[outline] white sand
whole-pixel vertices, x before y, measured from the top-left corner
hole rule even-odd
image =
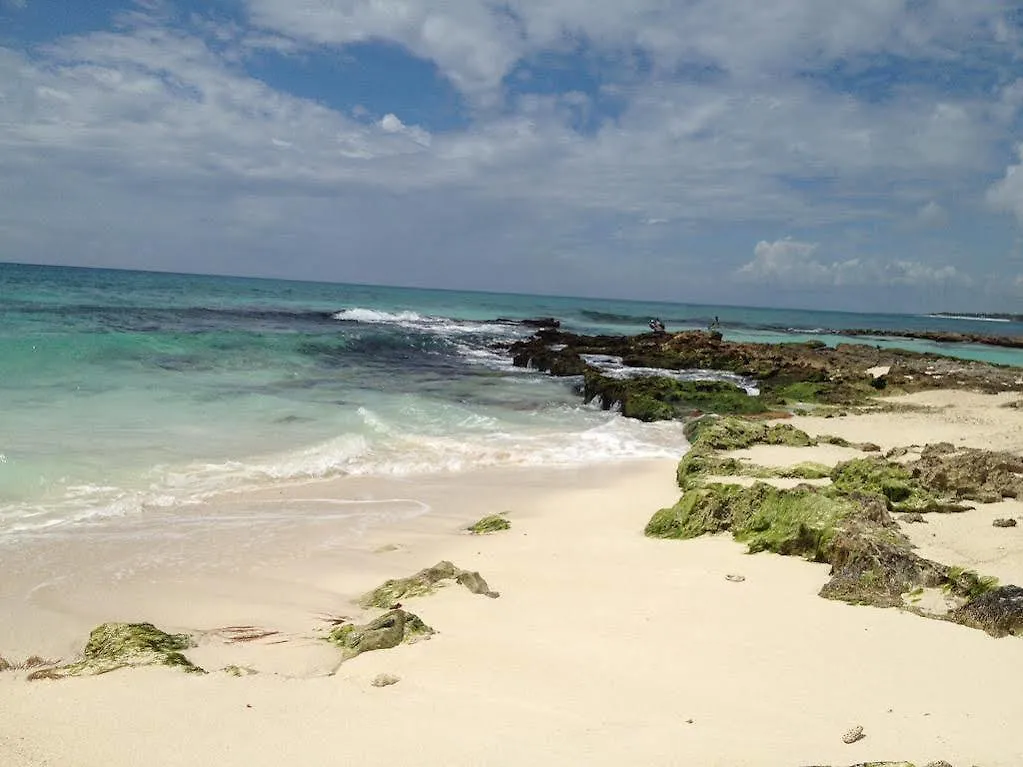
[[[61,553],[67,568],[84,574],[26,596],[22,589],[32,582],[31,562],[20,562],[2,588],[11,624],[0,625],[0,652],[23,657],[33,647],[60,654],[80,645],[89,626],[107,619],[147,619],[173,630],[206,630],[244,623],[283,633],[243,645],[226,644],[222,634],[206,634],[193,658],[211,668],[228,663],[251,664],[263,672],[252,677],[192,676],[165,669],[125,670],[93,678],[27,683],[20,672],[0,673],[0,766],[116,767],[216,764],[225,767],[320,764],[393,765],[845,765],[884,758],[1004,767],[1023,765],[1022,642],[893,610],[849,606],[817,597],[828,568],[774,555],[745,556],[742,547],[723,537],[683,542],[646,539],[641,530],[654,510],[677,499],[671,461],[573,472],[510,472],[405,483],[408,497],[426,498],[435,508],[431,515],[332,543],[323,525],[294,530],[251,550],[224,552],[221,567],[191,567],[225,545],[215,536],[166,568],[152,567],[115,577],[69,543]],[[317,638],[318,613],[359,614],[349,599],[386,578],[407,575],[442,558],[481,572],[502,597],[489,600],[455,587],[404,604],[441,632],[430,641],[360,656],[326,677],[337,656]],[[796,420],[803,429],[820,420],[820,432],[891,446],[942,440],[1023,448],[1022,413],[990,409],[992,400],[954,393],[969,400],[962,409],[935,393],[912,400],[945,408],[935,413]],[[952,550],[964,565],[983,561],[995,574],[1020,572],[1019,532],[972,525],[947,533],[934,521],[912,534],[935,533],[934,554]],[[484,512],[509,509],[513,530],[481,538],[459,534],[459,528]],[[842,732],[859,723],[868,737],[850,746],[841,742]],[[394,687],[373,688],[369,680],[382,671],[402,677]],[[400,545],[395,551],[373,553],[386,542]],[[940,523],[965,524],[970,513]],[[739,584],[724,579],[730,573],[746,576]],[[393,481],[375,492],[394,493]],[[813,448],[798,460],[816,460]]]

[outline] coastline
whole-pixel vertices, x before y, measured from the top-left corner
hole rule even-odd
[[[896,610],[843,604],[818,597],[829,567],[771,554],[746,555],[745,547],[721,535],[678,542],[645,538],[642,528],[655,510],[678,500],[673,461],[658,460],[574,470],[488,472],[387,482],[387,493],[404,484],[432,507],[430,513],[331,542],[321,526],[292,530],[272,543],[277,556],[241,547],[217,569],[193,573],[178,560],[99,589],[87,579],[35,597],[34,611],[10,612],[12,625],[26,621],[16,640],[7,632],[0,650],[7,657],[37,652],[66,655],[83,644],[89,627],[103,620],[148,620],[169,630],[198,632],[200,645],[188,656],[208,670],[234,663],[261,671],[239,679],[220,672],[199,677],[164,668],[126,669],[91,678],[26,683],[22,672],[0,673],[0,753],[11,766],[128,764],[187,765],[215,760],[226,767],[332,760],[371,764],[564,764],[841,765],[884,759],[1007,767],[1023,762],[1023,738],[1011,739],[1023,710],[1014,682],[1023,670],[1023,651],[1016,638],[993,639],[981,631]],[[787,422],[801,429],[894,447],[948,440],[964,445],[1023,451],[1023,411],[1003,406],[1013,396],[934,391],[888,400],[907,407],[883,413],[839,417],[797,416]],[[501,597],[487,600],[454,586],[404,604],[440,632],[427,642],[362,655],[337,667],[337,650],[319,639],[323,614],[363,614],[350,600],[388,578],[407,576],[442,559],[481,573]],[[988,508],[905,527],[925,556],[951,552],[982,571],[994,560],[1003,580],[1023,571],[1019,528],[992,530]],[[461,528],[484,514],[508,511],[512,530],[487,536],[467,536]],[[227,642],[222,628],[243,624],[281,633],[248,643]],[[806,446],[794,460],[837,460],[842,454]],[[318,483],[295,491],[325,498],[341,489]],[[377,690],[370,682],[380,672],[398,675],[400,683]],[[864,726],[865,739],[846,746],[841,734],[854,725]],[[52,625],[40,617],[48,611],[63,616]]]

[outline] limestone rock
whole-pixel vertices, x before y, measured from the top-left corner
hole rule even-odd
[[[933,492],[953,497],[984,502],[996,502],[1006,497],[1011,498],[1023,497],[1023,457],[1011,453],[968,448],[957,451],[946,442],[924,447],[920,460],[911,465],[914,478]]]
[[[842,737],[842,741],[847,744],[852,744],[865,737],[864,734],[864,727],[858,725],[851,728],[844,733]]]
[[[454,581],[463,585],[473,593],[496,597],[496,592],[492,592],[480,573],[461,570],[449,561],[444,560],[429,568],[424,569],[409,577],[390,580],[359,598],[358,603],[364,608],[376,607],[386,609],[397,603],[402,599],[427,595],[444,586],[446,581]]]
[[[338,626],[329,633],[328,640],[342,648],[345,661],[364,652],[393,648],[403,643],[408,644],[431,637],[436,632],[415,615],[402,609],[393,609],[361,626],[349,623]]]
[[[190,673],[205,673],[205,671],[188,660],[181,652],[195,646],[192,638],[186,634],[169,634],[148,623],[104,623],[93,630],[83,652],[82,660],[56,669],[62,676],[96,675],[122,668],[149,665],[162,665],[176,667]]]
[[[1023,634],[1023,588],[1013,585],[1006,585],[989,590],[977,596],[963,606],[954,611],[950,616],[954,621],[982,629],[993,636],[1002,637],[1009,635],[1019,636]]]
[[[384,687],[394,685],[400,681],[400,677],[386,673],[381,673],[374,677],[370,684],[374,687]]]
[[[469,532],[478,535],[487,534],[510,529],[511,523],[506,517],[500,514],[485,516],[467,528]]]
[[[992,524],[994,527],[1005,528],[1017,527],[1017,521],[1012,518],[998,518],[993,521]]]

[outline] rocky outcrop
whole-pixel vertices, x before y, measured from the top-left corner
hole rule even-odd
[[[462,570],[449,561],[442,561],[435,565],[406,578],[388,580],[380,586],[357,599],[359,605],[364,608],[374,607],[388,609],[403,599],[428,595],[450,582],[457,582],[473,593],[493,597],[500,596],[497,592],[492,591],[479,573]]]
[[[467,530],[471,533],[477,535],[483,535],[507,530],[511,528],[511,522],[502,514],[493,514],[482,518],[468,527]]]
[[[1002,637],[1010,635],[1017,636],[1023,635],[1023,588],[1011,584],[992,589],[980,594],[965,605],[956,610],[952,615],[952,619],[964,624],[982,629],[993,636]]]
[[[995,502],[1007,498],[1023,497],[1023,457],[1009,453],[967,448],[957,450],[947,442],[924,448],[919,460],[911,465],[912,475],[919,482],[939,492],[951,494],[958,498],[986,502]]]
[[[343,661],[351,659],[364,652],[394,648],[401,644],[408,644],[431,637],[436,632],[415,615],[402,609],[393,609],[363,625],[356,625],[352,623],[343,623],[333,628],[328,636],[328,640],[338,646],[343,651]]]
[[[929,462],[923,471],[873,455],[839,463],[831,470],[808,463],[786,469],[767,469],[728,456],[724,451],[759,443],[814,444],[807,434],[789,427],[725,418],[705,418],[687,425],[692,447],[678,464],[677,479],[683,495],[674,506],[657,511],[643,531],[650,537],[681,539],[726,532],[747,545],[749,552],[769,551],[831,564],[830,580],[820,590],[821,597],[882,607],[909,607],[924,615],[923,609],[907,604],[906,598],[927,589],[942,589],[958,607],[947,618],[999,636],[1023,632],[1023,589],[1013,586],[998,587],[997,581],[965,569],[935,562],[919,556],[894,519],[893,511],[922,520],[925,513],[966,511],[957,499],[976,494],[977,487],[1001,487],[1012,464],[991,451],[956,451],[952,445],[927,446],[923,452]],[[782,489],[757,480],[751,485],[729,482],[728,477],[764,478],[789,473],[813,475],[826,469],[830,484]],[[930,470],[943,461],[966,472]],[[971,476],[969,466],[998,468]],[[930,617],[947,617],[934,612]]]
[[[52,669],[53,675],[46,678],[95,675],[127,667],[158,665],[174,667],[190,673],[206,673],[203,669],[188,660],[182,652],[196,645],[188,634],[169,634],[148,623],[105,623],[93,629],[79,661]]]
[[[861,344],[843,343],[832,348],[820,342],[765,344],[727,342],[716,332],[651,333],[633,336],[584,336],[544,327],[533,338],[511,344],[508,349],[516,366],[536,369],[558,376],[585,376],[583,394],[588,400],[598,398],[606,408],[618,403],[626,414],[646,420],[686,417],[694,411],[752,413],[803,405],[861,405],[880,393],[899,393],[938,388],[963,388],[988,392],[1021,391],[1018,370],[979,362]],[[723,371],[758,381],[761,393],[741,399],[738,389],[727,384],[714,391],[699,391],[666,377],[649,375],[627,378],[610,378],[585,361],[591,355],[616,358],[627,368],[648,368],[675,372],[699,370]],[[870,369],[888,368],[883,377],[870,374]]]
[[[590,370],[585,372],[583,396],[586,404],[596,399],[604,410],[618,406],[624,416],[648,422],[696,415],[707,412],[718,413],[761,413],[768,409],[761,397],[750,397],[745,390],[733,384],[720,381],[680,381],[665,377],[651,376],[628,379],[612,378]]]

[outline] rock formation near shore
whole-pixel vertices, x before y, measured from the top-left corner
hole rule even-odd
[[[620,405],[623,414],[643,420],[659,420],[689,416],[700,413],[760,413],[801,405],[861,405],[880,392],[900,393],[939,388],[960,388],[988,392],[1023,391],[1023,380],[1018,369],[931,354],[849,343],[831,347],[819,342],[768,344],[727,342],[718,332],[688,331],[673,334],[651,333],[633,336],[585,336],[544,327],[531,338],[508,346],[514,365],[535,369],[557,376],[584,376],[582,393],[586,401],[596,400],[606,408]],[[684,381],[673,378],[681,371],[722,371],[756,381],[761,391],[751,396],[740,387],[726,381]],[[620,360],[621,368],[613,375],[588,361],[596,358]],[[867,371],[888,368],[882,376]]]
[[[964,499],[995,499],[1017,491],[1015,470],[1022,461],[1008,454],[928,445],[918,463],[905,465],[873,455],[838,463],[826,476],[831,482],[824,486],[799,485],[787,490],[759,481],[750,486],[728,482],[728,476],[762,478],[792,475],[794,467],[774,469],[752,465],[721,453],[753,444],[815,444],[815,439],[793,427],[714,417],[689,424],[692,448],[679,463],[677,473],[682,496],[674,506],[656,511],[644,530],[650,537],[687,539],[710,533],[729,532],[752,552],[766,551],[831,564],[831,579],[821,588],[820,596],[859,604],[910,609],[930,617],[939,617],[982,629],[995,636],[1023,634],[1023,588],[998,585],[995,579],[918,556],[892,514],[962,513],[970,508],[959,502]],[[913,597],[928,589],[940,589],[959,606],[947,614],[929,614],[915,607]],[[799,473],[820,474],[820,466],[801,464]]]
[[[446,560],[405,578],[393,579],[387,581],[358,599],[358,604],[364,608],[374,607],[388,609],[403,599],[427,595],[444,586],[448,582],[455,582],[463,586],[472,593],[492,597],[500,596],[497,592],[491,590],[485,580],[478,572],[462,570]]]

